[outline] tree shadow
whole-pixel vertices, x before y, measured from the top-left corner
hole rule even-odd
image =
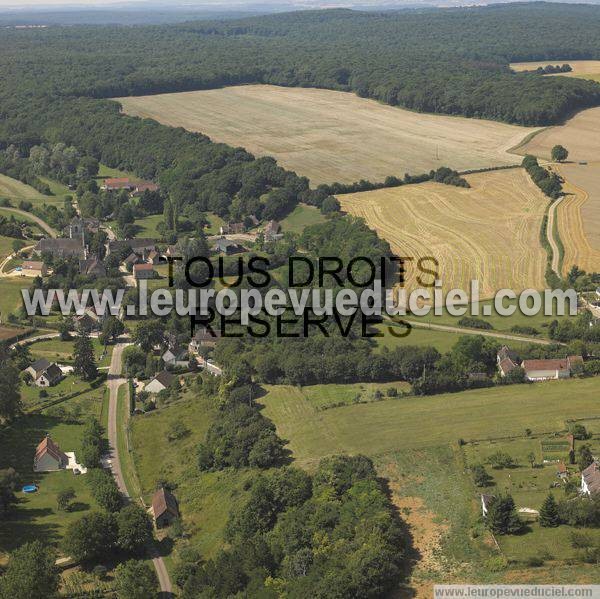
[[[380,487],[386,496],[392,508],[392,515],[401,532],[401,535],[404,542],[403,551],[403,558],[401,564],[401,577],[398,581],[397,592],[395,596],[406,598],[411,598],[416,595],[416,591],[407,584],[417,563],[421,560],[422,556],[414,544],[414,538],[409,525],[403,517],[400,511],[393,501],[393,493],[389,485],[389,480],[378,476],[377,480]]]

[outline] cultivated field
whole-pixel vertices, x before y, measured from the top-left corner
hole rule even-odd
[[[127,114],[154,119],[162,123],[204,133],[214,140],[245,148],[256,155],[274,156],[281,165],[309,178],[313,184],[325,182],[352,182],[359,179],[382,180],[389,175],[403,176],[405,172],[416,174],[444,165],[460,170],[511,164],[519,161],[506,150],[518,144],[534,129],[482,120],[417,113],[358,97],[350,93],[308,88],[288,88],[266,85],[245,85],[212,90],[122,98],[117,99]]]
[[[588,272],[597,272],[600,268],[600,163],[586,165],[572,164],[564,164],[556,168],[566,181],[563,187],[566,194],[557,208],[559,234],[565,249],[562,271],[566,272],[574,263]]]
[[[569,64],[573,70],[567,73],[557,73],[546,76],[563,76],[572,77],[595,80],[600,80],[600,61],[596,60],[558,60],[549,62],[531,62],[511,63],[510,68],[517,72],[535,70],[539,67],[545,67],[549,65],[556,66],[556,65]]]
[[[445,289],[460,287],[468,291],[471,279],[479,280],[482,299],[491,296],[497,289],[509,286],[516,291],[528,288],[543,288],[546,255],[539,242],[541,222],[548,202],[522,169],[510,169],[466,176],[472,188],[468,189],[429,182],[420,184],[338,196],[343,209],[366,220],[369,226],[390,243],[395,254],[415,259],[430,256],[440,261],[438,271]],[[414,266],[408,263],[407,287],[414,288],[417,282]],[[432,277],[425,274],[423,283],[431,283]],[[433,261],[424,262],[426,268],[433,268]]]
[[[563,125],[546,128],[533,136],[525,143],[514,150],[520,155],[531,154],[546,159],[550,159],[551,149],[555,144],[561,144],[569,150],[569,161],[598,161],[600,157],[600,107],[594,107],[580,112],[570,119]]]

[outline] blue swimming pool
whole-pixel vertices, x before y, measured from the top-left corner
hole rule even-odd
[[[37,485],[32,484],[30,485],[26,485],[22,487],[22,491],[25,493],[33,493],[37,492],[38,488]]]

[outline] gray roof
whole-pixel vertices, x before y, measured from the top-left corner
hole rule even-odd
[[[42,373],[49,381],[53,381],[57,380],[62,377],[62,372],[59,366],[55,363],[53,363]]]
[[[167,371],[162,371],[155,376],[154,379],[161,383],[163,386],[168,387],[172,384],[175,377],[172,374]]]
[[[43,252],[47,252],[60,257],[77,255],[83,257],[84,253],[84,248],[80,239],[60,238],[55,239],[49,238],[44,238],[39,241],[34,250],[41,253]]]
[[[582,471],[582,476],[591,494],[600,493],[600,465],[595,460],[592,464]]]
[[[47,359],[43,358],[36,360],[34,363],[29,366],[29,368],[33,369],[36,373],[40,373],[47,369],[50,365],[50,363]]]

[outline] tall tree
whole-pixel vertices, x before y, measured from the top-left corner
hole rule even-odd
[[[585,444],[580,446],[577,453],[577,462],[580,470],[584,470],[593,463],[594,459],[589,444]]]
[[[74,345],[74,372],[84,380],[88,381],[96,378],[98,373],[94,353],[92,342],[86,331],[80,331]]]
[[[566,160],[569,154],[567,149],[561,145],[555,145],[551,151],[551,156],[552,160],[562,162]]]
[[[115,579],[117,591],[117,595],[119,599],[147,599],[156,595],[158,583],[154,570],[147,564],[140,561],[130,560],[119,565],[115,571]]]
[[[555,527],[559,526],[560,522],[558,507],[554,497],[552,493],[549,493],[543,503],[539,512],[539,524],[543,527]]]
[[[523,525],[517,514],[514,501],[511,495],[501,495],[493,499],[488,510],[487,519],[488,526],[493,533],[498,534],[514,534],[522,530]]]
[[[5,573],[0,579],[0,597],[10,597],[14,599],[37,599],[41,597],[52,598],[58,597],[59,577],[59,571],[55,564],[55,553],[37,540],[30,543],[26,543],[12,553]]]
[[[0,347],[0,420],[11,420],[20,413],[22,405],[19,390],[21,382],[18,370],[13,363],[4,347]]]

